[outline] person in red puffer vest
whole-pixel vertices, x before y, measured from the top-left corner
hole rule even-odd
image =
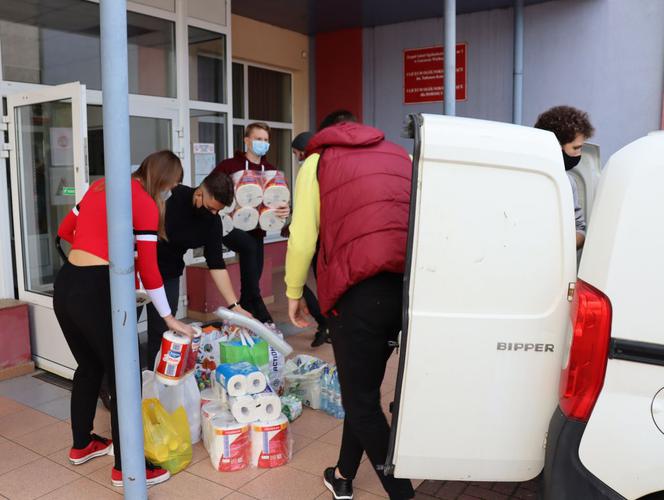
[[[352,498],[352,483],[365,451],[391,499],[407,499],[415,496],[410,481],[383,474],[378,468],[386,463],[390,429],[380,405],[380,389],[388,359],[401,327],[403,284],[409,220],[412,162],[403,148],[386,140],[380,130],[357,123],[353,115],[346,111],[337,111],[324,119],[317,133],[307,145],[308,156],[298,175],[294,196],[294,209],[286,258],[286,281],[290,320],[298,327],[308,326],[302,292],[318,241],[317,283],[321,310],[330,319],[328,324],[338,371],[345,416],[339,461],[324,471],[324,482],[337,498]]]

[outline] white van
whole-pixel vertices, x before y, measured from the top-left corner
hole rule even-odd
[[[611,157],[594,192],[600,169],[597,148],[587,148],[582,164],[573,171],[579,178],[589,226],[577,280],[573,202],[558,143],[550,132],[507,124],[434,115],[412,115],[409,129],[415,141],[413,186],[403,329],[387,469],[402,478],[484,481],[526,481],[544,472],[543,497],[550,500],[635,499],[664,490],[664,190],[664,134],[655,134],[635,141]]]

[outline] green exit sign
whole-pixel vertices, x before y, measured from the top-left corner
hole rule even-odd
[[[62,194],[65,196],[75,196],[75,187],[63,187],[62,190]]]

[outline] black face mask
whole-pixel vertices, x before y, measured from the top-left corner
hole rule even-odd
[[[572,169],[578,165],[581,159],[581,155],[573,157],[562,151],[564,162],[566,172]]]
[[[195,207],[195,213],[197,217],[206,218],[212,217],[214,215],[203,205],[200,206],[202,207]]]

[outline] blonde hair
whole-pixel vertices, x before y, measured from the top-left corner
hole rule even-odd
[[[245,132],[245,137],[249,137],[254,129],[260,129],[265,131],[268,133],[268,137],[270,137],[271,133],[271,129],[269,125],[267,123],[261,122],[254,122],[248,125],[247,126]]]
[[[181,162],[178,156],[170,150],[163,150],[151,154],[145,158],[138,169],[132,174],[132,178],[139,180],[142,184],[145,190],[156,203],[159,211],[159,226],[158,231],[159,235],[162,239],[167,240],[164,223],[165,215],[165,202],[160,193],[165,190],[170,189],[173,185],[181,182],[183,177],[183,170]]]

